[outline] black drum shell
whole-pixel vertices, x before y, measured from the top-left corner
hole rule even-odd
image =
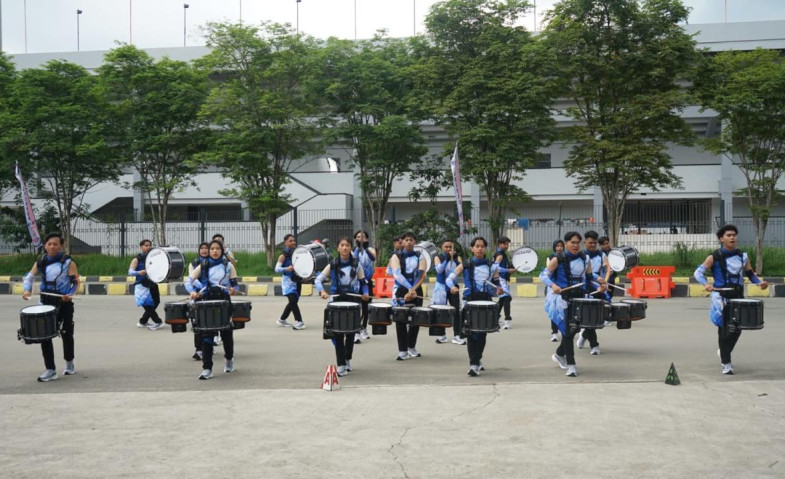
[[[634,320],[638,320],[645,319],[646,316],[647,302],[643,300],[625,299],[620,302],[630,305],[630,319],[634,321]]]
[[[452,328],[454,323],[455,309],[453,308],[436,308],[430,307],[434,311],[433,316],[432,325],[436,327],[447,328]]]
[[[379,306],[381,305],[370,303],[368,310],[368,323],[372,326],[386,326],[392,324],[392,307],[384,306]]]
[[[571,301],[571,316],[572,322],[579,323],[581,328],[594,329],[600,329],[604,327],[605,317],[605,310],[604,301],[597,299],[592,299],[576,298]]]
[[[745,299],[730,299],[727,302],[723,311],[725,317],[728,322],[728,331],[735,332],[742,330],[754,330],[763,329],[764,325],[764,312],[763,301],[759,300]]]
[[[247,322],[251,320],[251,312],[252,306],[250,301],[232,301],[232,323],[243,323]],[[242,329],[242,327],[234,327],[234,329]]]
[[[497,332],[500,328],[498,318],[498,308],[496,304],[479,304],[469,301],[466,305],[463,311],[464,317],[464,330],[471,332]]]
[[[60,334],[57,325],[57,314],[58,310],[56,309],[47,312],[31,313],[25,313],[24,310],[20,311],[20,329],[18,333],[19,337],[24,340],[25,344],[38,343],[55,338]]]
[[[188,303],[184,302],[173,302],[164,304],[165,323],[170,325],[179,324],[187,324],[189,321],[189,311],[190,309]]]
[[[334,303],[329,303],[326,311],[324,329],[326,333],[331,335],[340,334],[355,333],[361,330],[361,308],[359,303],[351,303],[351,306],[338,305]]]
[[[218,331],[231,328],[230,320],[231,316],[231,305],[229,301],[200,301],[195,303],[191,306],[192,312],[192,328],[195,332],[210,331]]]
[[[411,306],[393,306],[392,309],[392,321],[398,323],[409,323],[411,315]]]
[[[426,327],[430,327],[432,325],[434,316],[432,309],[423,307],[416,307],[411,309],[410,313],[411,321],[412,326]]]

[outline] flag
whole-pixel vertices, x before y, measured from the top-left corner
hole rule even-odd
[[[20,189],[22,197],[26,221],[26,222],[31,238],[33,244],[36,249],[40,248],[42,245],[41,239],[39,234],[33,210],[28,191],[17,162],[16,164],[15,175],[20,184]]]
[[[460,236],[464,235],[464,229],[462,191],[460,172],[458,142],[456,141],[454,152],[451,161],[451,169],[453,177],[456,199],[458,216]]]

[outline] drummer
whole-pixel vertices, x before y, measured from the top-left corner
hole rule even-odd
[[[212,240],[209,245],[209,256],[193,269],[189,276],[191,280],[186,287],[190,294],[190,298],[195,301],[205,300],[230,301],[232,296],[239,291],[239,287],[235,268],[225,256],[221,240]],[[200,381],[212,378],[213,361],[214,331],[200,333],[203,355],[202,359],[203,370],[199,377]],[[229,373],[234,372],[234,357],[233,328],[229,327],[219,332],[223,344],[225,361],[224,372]]]
[[[734,370],[731,360],[731,354],[741,334],[742,331],[730,332],[723,313],[725,305],[728,299],[744,298],[744,283],[741,272],[754,284],[758,284],[761,289],[767,289],[768,283],[757,276],[752,268],[747,254],[736,248],[738,240],[738,230],[736,226],[729,224],[720,228],[716,234],[722,246],[708,256],[702,264],[698,266],[694,273],[696,279],[710,294],[711,300],[709,314],[711,320],[718,329],[718,354],[721,360],[723,374],[734,374]],[[709,271],[714,280],[712,284],[708,282],[705,275]]]
[[[222,234],[218,233],[212,236],[212,240],[219,240],[222,244],[224,248],[225,253],[225,257],[232,263],[232,265],[236,267],[237,262],[232,252],[226,245],[225,239]]]
[[[199,244],[198,253],[198,257],[193,260],[189,263],[189,268],[188,275],[185,279],[184,287],[189,291],[188,287],[194,283],[191,277],[195,268],[198,266],[209,257],[209,243],[203,242]],[[195,360],[202,360],[203,355],[202,348],[202,342],[200,339],[200,334],[194,331],[194,343],[195,351],[192,357]]]
[[[292,327],[296,330],[301,330],[306,328],[299,308],[299,300],[302,288],[302,281],[294,272],[294,267],[292,263],[292,255],[296,245],[295,237],[291,234],[287,234],[284,238],[284,249],[275,267],[275,273],[282,273],[282,294],[287,297],[288,303],[277,323],[280,327]],[[290,313],[294,315],[295,323],[293,325],[287,321]]]
[[[421,286],[425,278],[426,270],[426,261],[419,252],[414,250],[416,239],[414,233],[408,232],[402,236],[402,250],[390,258],[390,268],[395,279],[393,290],[393,306],[402,306],[409,305],[418,307],[422,306],[423,291]],[[401,361],[422,356],[416,349],[416,343],[420,326],[400,322],[396,322],[396,333],[399,353],[395,360]]]
[[[462,262],[461,258],[454,249],[454,243],[452,239],[447,239],[442,242],[441,246],[442,252],[434,258],[434,268],[437,274],[433,292],[432,301],[433,305],[449,305],[453,307],[455,311],[453,327],[454,335],[452,341],[454,344],[465,345],[467,340],[461,337],[460,315],[456,313],[460,312],[460,298],[458,292],[454,293],[450,291],[446,284],[446,280]],[[448,342],[446,334],[436,339],[436,343],[444,343]]]
[[[134,294],[137,306],[144,308],[144,314],[138,322],[136,326],[140,328],[145,327],[152,331],[159,329],[164,325],[156,310],[160,303],[160,296],[158,285],[154,282],[150,280],[146,273],[145,266],[146,257],[152,247],[152,242],[148,239],[144,239],[139,243],[141,252],[131,261],[128,271],[128,276],[135,276],[134,290]],[[153,319],[153,324],[148,326],[147,321]]]
[[[504,324],[501,328],[507,330],[511,329],[511,296],[509,288],[509,283],[511,275],[515,270],[510,263],[507,253],[511,240],[505,236],[501,236],[497,242],[497,247],[492,258],[497,265],[500,276],[505,280],[504,292],[499,297],[498,303],[499,319],[503,309],[505,316]]]
[[[41,292],[51,294],[41,294],[40,303],[57,307],[57,324],[63,343],[65,366],[63,375],[75,375],[74,356],[74,307],[72,299],[78,290],[80,284],[80,280],[76,265],[70,257],[63,252],[63,236],[58,233],[51,233],[45,237],[44,242],[45,255],[34,263],[30,271],[24,278],[22,298],[27,301],[31,296],[36,275],[41,274]],[[41,342],[41,348],[46,370],[38,378],[38,382],[46,382],[58,379],[56,369],[53,343],[50,338]]]
[[[546,262],[559,255],[563,253],[565,249],[565,245],[563,240],[559,239],[555,241],[554,240],[552,248],[553,253],[548,256]],[[558,342],[559,340],[558,335],[559,329],[554,321],[550,320],[551,328],[551,335],[550,342]],[[545,290],[546,297],[550,289],[546,285]]]
[[[338,257],[332,260],[316,278],[314,284],[322,299],[332,298],[330,301],[353,302],[362,304],[370,301],[369,289],[365,274],[365,270],[358,259],[353,256],[351,238],[345,237],[338,241]],[[351,362],[354,343],[354,333],[333,335],[332,341],[335,348],[337,365],[337,374],[342,377],[352,371]],[[331,296],[324,289],[323,282],[329,278],[331,285]]]
[[[598,242],[601,250],[606,257],[607,258],[611,250],[611,246],[610,241],[608,236],[603,236],[598,239]],[[615,285],[618,276],[617,272],[611,270],[608,280],[609,287],[606,293],[611,300],[613,299],[615,288],[609,285]],[[605,272],[604,270],[601,274],[604,276]]]
[[[566,376],[577,377],[573,339],[579,329],[576,325],[567,323],[570,317],[571,299],[584,297],[588,286],[587,282],[591,274],[591,264],[587,256],[581,249],[581,236],[579,232],[572,231],[565,234],[564,239],[566,251],[551,257],[539,277],[542,282],[550,289],[545,301],[545,311],[561,332],[562,340],[552,359],[561,368],[567,370]]]
[[[590,230],[585,233],[584,244],[584,253],[588,259],[591,267],[591,271],[588,292],[590,294],[594,293],[591,297],[605,300],[609,302],[610,300],[606,293],[607,289],[607,283],[611,272],[608,262],[607,256],[599,249],[598,244],[599,235],[596,231]],[[593,328],[584,328],[578,333],[576,342],[577,348],[582,349],[588,340],[591,348],[590,355],[600,355],[600,350],[597,335],[597,330]],[[599,285],[595,287],[595,283]]]
[[[373,282],[374,266],[376,258],[376,250],[370,246],[368,232],[363,230],[358,230],[354,235],[356,247],[352,252],[352,256],[357,259],[364,272],[370,296],[372,296],[374,286]],[[361,302],[362,316],[362,328],[360,332],[354,335],[354,343],[360,343],[360,341],[369,339],[370,337],[367,331],[368,317],[369,300]],[[339,255],[340,253],[340,243],[339,245]]]
[[[464,308],[467,301],[489,301],[494,296],[503,294],[506,281],[500,277],[498,264],[487,259],[486,255],[487,241],[482,237],[475,237],[471,243],[472,258],[461,264],[450,274],[446,281],[451,293],[457,294],[459,290],[456,284],[457,276],[464,274]],[[487,332],[471,332],[466,335],[467,339],[467,348],[470,366],[467,375],[472,376],[479,376],[481,371],[485,369],[481,361],[487,339]]]

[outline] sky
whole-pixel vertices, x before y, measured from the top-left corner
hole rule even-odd
[[[109,50],[118,42],[131,43],[141,48],[183,46],[185,28],[185,41],[188,46],[204,45],[201,26],[210,21],[240,21],[253,24],[268,21],[298,25],[301,32],[320,38],[336,37],[349,39],[370,37],[379,29],[387,29],[390,36],[401,37],[424,32],[424,18],[436,0],[300,0],[221,0],[0,0],[2,16],[2,49],[9,54],[77,51],[77,39],[81,50]],[[785,0],[682,0],[692,11],[688,23],[722,23],[725,19],[725,7],[727,3],[727,22],[785,20]],[[536,0],[536,20],[538,27],[544,14],[557,0]],[[535,28],[535,14],[531,11],[519,22],[530,30]],[[182,8],[187,2],[189,9]]]

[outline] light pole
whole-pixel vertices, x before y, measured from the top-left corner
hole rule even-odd
[[[184,5],[183,3],[183,45],[185,48],[186,44],[186,21],[187,9],[189,8],[189,4],[185,3]]]
[[[239,23],[242,24],[242,0],[239,0]]]
[[[413,0],[413,36],[416,36],[416,0]]]
[[[133,46],[132,27],[132,0],[129,0],[129,44]]]
[[[25,53],[28,53],[28,49],[27,30],[27,0],[24,0],[24,6],[23,4],[24,12],[23,20],[24,24],[24,37],[25,49]]]
[[[83,12],[80,8],[76,10],[77,30],[77,51],[80,51],[80,17]]]
[[[301,0],[296,0],[296,8],[297,6],[296,13],[296,32],[299,36],[299,5],[301,2]]]
[[[357,41],[357,0],[354,0],[354,40]]]

